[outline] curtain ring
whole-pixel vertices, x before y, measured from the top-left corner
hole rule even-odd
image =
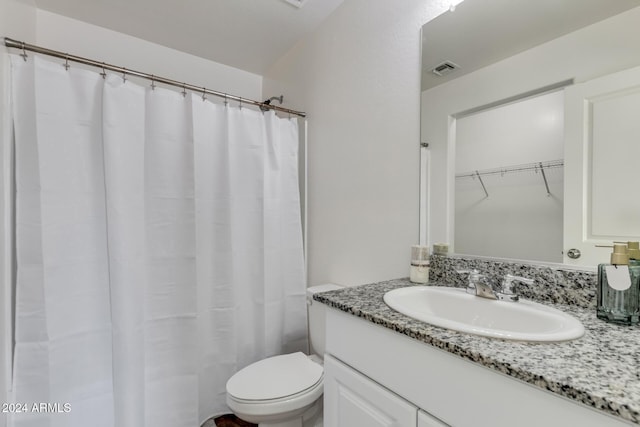
[[[126,75],[126,69],[124,66],[122,69],[122,77],[123,83],[126,83],[127,80]]]
[[[106,77],[105,63],[103,61],[102,66],[102,72],[100,74],[104,80]]]
[[[242,97],[239,97],[239,108],[241,111],[242,107]]]
[[[206,89],[207,88],[203,87],[202,94],[202,99],[204,102],[207,98],[206,97]]]
[[[25,43],[23,42],[21,42],[22,48],[22,54],[19,55],[23,58],[23,59],[26,63],[28,57],[27,52],[26,54]]]
[[[155,76],[153,75],[151,75],[151,89],[154,90],[155,90],[156,85],[155,84]]]
[[[225,107],[228,106],[228,97],[226,93],[224,95],[224,103]]]
[[[182,92],[182,96],[186,98],[187,93],[186,90],[186,85],[187,84],[183,83],[182,88],[183,88]]]
[[[65,70],[69,71],[68,70],[70,67],[68,60],[68,56],[70,55],[66,54],[65,55],[65,62],[63,66],[64,66]]]

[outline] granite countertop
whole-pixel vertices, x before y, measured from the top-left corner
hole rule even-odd
[[[544,389],[636,424],[640,424],[640,326],[619,326],[597,319],[595,310],[576,305],[545,303],[572,315],[581,321],[585,328],[585,335],[577,340],[555,343],[529,343],[503,340],[472,335],[444,329],[410,318],[389,308],[383,301],[383,295],[389,290],[413,285],[407,278],[341,289],[314,295],[314,299],[340,310],[383,326],[405,335]]]

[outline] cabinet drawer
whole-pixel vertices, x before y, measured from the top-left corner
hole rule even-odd
[[[329,355],[326,355],[324,366],[325,371],[324,384],[324,421],[326,426],[335,427],[352,427],[356,426],[379,427],[411,427],[416,426],[417,408],[392,392]],[[437,426],[434,424],[424,424],[425,427]]]

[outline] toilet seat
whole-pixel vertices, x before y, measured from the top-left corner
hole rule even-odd
[[[313,362],[308,356],[300,352],[276,356],[258,361],[242,369],[230,378],[226,386],[227,392],[237,400],[246,401],[269,401],[292,397],[314,387],[323,378],[323,367],[317,363]]]
[[[284,414],[292,415],[303,412],[318,399],[323,395],[323,366],[313,361],[303,353],[299,352],[290,354],[271,357],[254,363],[244,368],[231,377],[227,383],[227,404],[239,417],[245,416],[245,420],[250,421],[249,417],[258,416],[262,419],[266,417],[278,417]]]

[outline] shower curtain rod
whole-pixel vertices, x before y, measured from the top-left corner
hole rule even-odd
[[[211,95],[230,100],[236,101],[241,104],[248,104],[257,106],[263,109],[271,109],[294,115],[301,117],[306,117],[306,113],[277,106],[262,102],[240,97],[201,87],[133,70],[66,53],[49,49],[4,37],[4,43],[6,47],[20,49],[24,52],[20,55],[26,60],[27,56],[26,51],[30,51],[66,60],[65,66],[68,66],[68,62],[70,61],[96,67],[106,70],[114,71],[122,74],[135,76],[152,81],[152,85],[159,83],[182,88],[184,93],[188,90],[205,95]]]

